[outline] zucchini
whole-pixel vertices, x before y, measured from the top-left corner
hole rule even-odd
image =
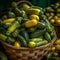
[[[32,33],[36,31],[36,27],[32,27],[28,29],[29,34],[31,31]]]
[[[39,23],[38,22],[36,19],[31,19],[33,20],[30,20],[26,22],[25,23],[25,27],[28,28],[35,26]]]
[[[42,38],[33,38],[31,39],[29,40],[36,43],[39,42],[43,40]]]
[[[44,35],[45,39],[49,42],[51,41],[51,37],[49,33],[47,31]]]
[[[38,22],[37,27],[41,29],[45,28],[46,27],[45,22]]]
[[[8,17],[11,18],[15,18],[16,16],[14,13],[9,11],[8,13]]]
[[[15,39],[11,37],[7,37],[6,42],[10,44],[14,44],[15,40]]]
[[[22,14],[21,10],[16,7],[14,10],[14,11],[17,16],[21,16],[21,12]]]
[[[46,40],[42,40],[44,41],[41,41],[35,44],[37,44],[37,47],[40,46],[47,44],[49,42]]]
[[[22,7],[23,9],[23,10],[27,11],[30,7],[28,4],[24,3]]]
[[[47,32],[53,32],[54,28],[52,25],[50,25],[46,24],[46,28]]]
[[[24,37],[20,35],[17,36],[19,42],[20,41],[21,42],[22,46],[27,47],[27,43]]]
[[[28,17],[25,11],[23,10],[21,10],[21,16],[25,19],[29,18]]]
[[[15,21],[8,29],[6,33],[6,35],[10,35],[13,31],[16,31],[14,30],[20,26],[20,25],[18,21]]]
[[[42,29],[44,30],[38,30],[34,32],[30,35],[31,38],[35,38],[40,36],[44,34],[46,31],[46,29]]]
[[[50,60],[53,55],[53,52],[51,52],[47,54],[46,59],[49,60]]]
[[[41,20],[46,20],[48,18],[44,15],[40,15],[41,19],[40,17]]]
[[[52,39],[54,36],[54,32],[51,32],[50,35]]]
[[[24,29],[21,33],[24,38],[25,38],[26,42],[29,42],[29,36],[27,31],[25,30]]]
[[[1,40],[6,41],[7,37],[3,34],[0,33],[0,38]]]
[[[32,14],[39,15],[40,11],[40,9],[36,8],[29,8],[26,12],[27,14],[31,14],[32,15]],[[31,12],[32,12],[33,13],[31,13]]]
[[[4,26],[2,27],[6,28],[10,27],[12,23],[6,23],[2,25]]]
[[[22,22],[23,18],[21,17],[16,17],[16,19],[20,24]]]
[[[7,42],[11,44],[13,44],[15,41],[13,38],[5,36],[4,34],[0,34],[0,39]]]
[[[16,29],[12,34],[13,37],[17,37],[20,31],[19,29]]]
[[[11,23],[15,21],[17,19],[13,18],[8,18],[10,19],[4,19],[6,20],[2,21],[3,25],[5,23]]]

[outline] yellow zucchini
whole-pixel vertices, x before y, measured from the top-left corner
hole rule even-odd
[[[21,46],[20,42],[18,41],[17,40],[14,44],[14,46],[20,48]]]
[[[15,21],[17,19],[14,18],[10,18],[5,20],[1,23],[11,23]]]
[[[38,23],[38,21],[34,19],[32,20],[30,20],[25,23],[25,27],[29,28],[30,27],[36,26]]]

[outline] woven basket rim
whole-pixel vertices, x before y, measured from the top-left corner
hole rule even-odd
[[[1,40],[0,41],[2,44],[11,48],[16,50],[21,49],[29,50],[32,49],[39,49],[40,47],[40,49],[45,47],[48,46],[55,41],[57,37],[55,31],[54,32],[54,36],[52,40],[52,41],[45,45],[33,48],[25,47],[21,47],[19,48],[9,44]]]

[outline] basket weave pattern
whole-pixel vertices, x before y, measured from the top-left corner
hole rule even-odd
[[[44,57],[43,56],[47,54],[53,44],[56,39],[57,38],[55,33],[53,34],[55,35],[51,42],[45,45],[39,47],[33,48],[27,48],[23,47],[17,48],[14,46],[10,45],[6,43],[1,40],[0,41],[3,45],[5,50],[11,59],[12,60],[40,60]]]
[[[30,49],[31,48],[27,49],[13,49],[9,47],[5,46],[4,47],[6,51],[9,55],[12,60],[38,60],[36,59],[40,60],[45,54],[48,54],[46,53],[50,50],[51,44],[48,44],[48,45],[41,47]]]

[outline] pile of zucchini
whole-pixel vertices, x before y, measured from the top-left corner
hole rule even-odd
[[[54,42],[53,46],[52,46],[50,51],[45,58],[47,59],[45,60],[60,60],[60,38],[59,38]]]
[[[51,42],[51,41],[54,36],[54,28],[49,22],[44,14],[44,12],[42,8],[40,7],[35,6],[31,6],[26,3],[22,3],[21,5],[17,5],[17,3],[15,2],[13,2],[11,8],[8,12],[8,13],[3,15],[0,19],[0,40],[2,40],[6,42],[7,42],[7,43],[19,48],[20,47],[30,47],[31,48],[41,46],[46,44],[50,42]]]
[[[52,4],[49,6],[45,8],[45,14],[50,22],[50,23],[54,25],[55,24],[60,25],[60,1],[56,2],[58,3]]]

